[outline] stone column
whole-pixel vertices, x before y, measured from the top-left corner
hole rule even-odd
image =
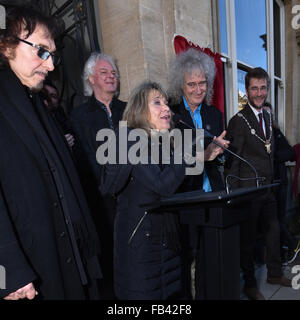
[[[300,84],[299,80],[300,72],[300,30],[294,30],[291,24],[293,16],[292,13],[292,7],[297,4],[299,4],[297,0],[288,0],[285,4],[285,18],[286,56],[286,126],[286,135],[292,145],[300,141],[300,132],[299,128],[300,118]]]
[[[121,83],[120,99],[127,100],[132,89],[143,80],[148,79],[160,82],[165,88],[167,85],[167,70],[170,59],[174,56],[173,37],[175,33],[179,34],[201,46],[209,46],[213,49],[212,16],[211,1],[202,0],[99,0],[99,13],[102,33],[103,49],[105,53],[113,55],[117,58],[120,71]]]
[[[127,100],[132,89],[143,80],[148,79],[159,82],[166,87],[166,80],[167,64],[172,54],[172,39],[174,32],[174,13],[173,0],[112,0],[99,0],[99,12],[101,24],[103,47],[104,52],[112,55],[117,58],[120,71],[121,81],[120,99]]]

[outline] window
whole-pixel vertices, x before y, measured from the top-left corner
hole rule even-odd
[[[237,58],[240,63],[244,63],[248,65],[260,67],[267,69],[267,56],[266,33],[267,33],[266,26],[266,13],[265,0],[234,0],[235,8],[236,39]]]
[[[267,71],[271,79],[271,83],[268,100],[273,105],[274,111],[274,115],[284,131],[284,61],[283,48],[284,40],[283,31],[284,19],[283,4],[281,0],[219,0],[220,44],[221,52],[224,59],[224,68],[226,103],[227,108],[226,113],[226,118],[229,119],[247,102],[244,81],[245,76],[250,67],[262,67]]]

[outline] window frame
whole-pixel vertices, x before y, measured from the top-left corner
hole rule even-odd
[[[277,110],[273,112],[278,116],[277,121],[284,133],[285,129],[285,47],[285,40],[284,27],[285,23],[284,10],[284,5],[282,0],[265,0],[266,8],[266,20],[267,42],[267,71],[270,77],[270,87],[268,99],[275,108],[275,81],[278,81],[278,101]],[[226,13],[227,35],[227,42],[228,54],[221,52],[223,64],[224,64],[224,81],[226,113],[225,117],[228,121],[232,116],[238,112],[238,71],[239,67],[246,69],[255,67],[237,59],[236,32],[235,7],[235,0],[226,0]],[[280,33],[281,46],[280,50],[281,54],[281,78],[275,76],[274,55],[274,32],[273,27],[274,23],[273,8],[273,1],[276,2],[280,10]],[[220,43],[218,48],[222,48]],[[221,40],[221,36],[218,38]]]

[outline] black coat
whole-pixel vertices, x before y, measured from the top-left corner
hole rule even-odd
[[[219,136],[224,130],[222,113],[215,107],[203,103],[201,109],[201,113],[203,128],[208,131],[215,136]],[[223,183],[222,176],[219,169],[220,163],[217,157],[214,161],[206,161],[204,167],[210,182],[213,191],[221,190],[224,188]],[[194,124],[189,112],[185,107],[183,100],[179,105],[171,106],[171,110],[176,114],[180,116],[180,119],[187,123],[190,126],[194,128]],[[181,191],[189,191],[203,188],[202,187],[202,183],[203,175],[189,177],[180,188]],[[204,145],[205,149],[210,142],[211,142],[211,138],[205,138]],[[184,124],[179,124],[176,126],[182,130],[187,128]]]
[[[67,221],[62,211],[61,202],[69,199],[69,194],[57,194],[52,173],[41,147],[41,142],[37,137],[40,133],[37,129],[35,120],[31,116],[32,104],[22,84],[11,70],[0,70],[0,148],[1,152],[0,171],[0,264],[6,268],[7,281],[5,290],[0,290],[1,298],[33,281],[40,296],[46,299],[71,299],[84,298],[82,287],[74,260],[67,223],[71,223],[74,221]],[[64,138],[57,130],[52,118],[44,108],[42,103],[38,98],[37,105],[40,109],[40,114],[47,127],[48,133],[59,158],[65,174],[61,181],[71,183],[73,193],[81,209],[80,215],[84,218],[91,237],[95,237],[95,232],[79,180],[71,156],[69,149]],[[98,277],[99,269],[94,269],[95,275],[88,274],[91,278]]]
[[[179,252],[169,246],[163,231],[165,223],[165,215],[161,213],[153,214],[147,214],[135,233],[135,229],[145,214],[145,209],[140,205],[153,202],[163,196],[168,196],[174,193],[185,177],[185,164],[160,166],[155,164],[121,164],[111,165],[107,164],[102,174],[101,190],[105,194],[114,194],[117,198],[117,213],[115,221],[114,244],[114,275],[115,293],[119,299],[157,299],[162,300],[181,295],[181,262]]]
[[[281,180],[281,184],[288,184],[287,171],[287,169],[285,165],[285,162],[289,161],[293,161],[293,160],[295,156],[294,151],[292,147],[287,140],[279,128],[273,127],[274,133],[275,148],[274,155],[274,177],[275,179],[279,179]]]

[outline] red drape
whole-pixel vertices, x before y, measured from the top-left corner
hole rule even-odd
[[[216,74],[214,82],[214,93],[211,104],[215,106],[224,114],[224,97],[223,74],[223,67],[220,54],[216,52],[212,52],[209,48],[201,48],[193,43],[189,41],[182,36],[176,35],[174,38],[174,45],[175,53],[177,54],[190,48],[194,48],[207,54],[213,58],[216,66]]]

